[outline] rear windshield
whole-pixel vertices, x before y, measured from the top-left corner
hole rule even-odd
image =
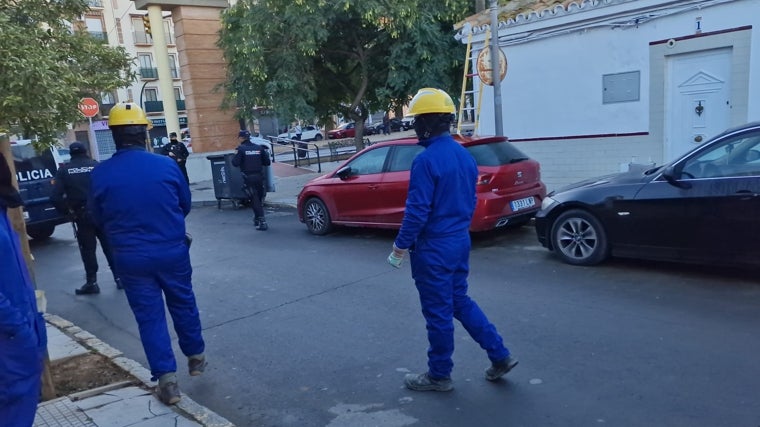
[[[475,159],[478,166],[499,166],[518,162],[528,160],[527,156],[509,142],[505,141],[500,141],[486,144],[474,145],[466,147],[467,149]]]

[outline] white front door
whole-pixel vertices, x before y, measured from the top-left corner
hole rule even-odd
[[[670,161],[683,154],[729,127],[731,103],[730,97],[731,48],[725,48],[671,56],[667,57],[667,81],[666,88],[664,161]]]

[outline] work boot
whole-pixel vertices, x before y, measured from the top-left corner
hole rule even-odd
[[[175,373],[163,374],[159,379],[159,383],[156,391],[159,399],[166,405],[173,405],[177,403],[181,400],[181,395],[178,386]]]
[[[449,378],[435,379],[429,376],[429,373],[426,372],[421,374],[406,374],[404,382],[406,387],[411,390],[418,391],[451,391],[453,388],[453,381]]]
[[[505,375],[515,367],[519,363],[517,359],[511,356],[499,362],[493,362],[491,366],[485,372],[485,376],[487,380],[492,381],[496,381],[500,378]]]
[[[124,288],[120,278],[118,277],[114,277],[114,280],[116,284],[116,288],[119,290],[123,290]]]
[[[199,376],[204,372],[207,365],[207,362],[204,355],[199,355],[195,356],[190,356],[188,359],[188,368],[190,376]]]
[[[260,224],[261,219],[257,217],[255,217],[253,218],[254,226],[257,228],[257,230]]]
[[[100,290],[97,282],[88,280],[81,288],[75,290],[75,295],[82,295],[99,294]]]
[[[168,382],[162,385],[159,385],[157,389],[158,396],[161,401],[162,402],[167,405],[173,405],[177,403],[181,400],[181,395],[178,386],[177,381],[173,382]]]
[[[256,228],[257,230],[261,231],[265,231],[269,228],[268,227],[266,220],[263,218],[262,217],[259,221],[258,225]]]

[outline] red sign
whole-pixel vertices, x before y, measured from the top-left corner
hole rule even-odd
[[[82,98],[79,103],[78,106],[79,109],[84,116],[89,118],[93,117],[97,115],[99,111],[99,104],[95,99],[91,98]]]

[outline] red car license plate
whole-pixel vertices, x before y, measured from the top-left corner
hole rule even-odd
[[[510,202],[510,206],[513,212],[528,208],[535,206],[535,202],[534,197],[530,197],[526,198],[520,199]]]

